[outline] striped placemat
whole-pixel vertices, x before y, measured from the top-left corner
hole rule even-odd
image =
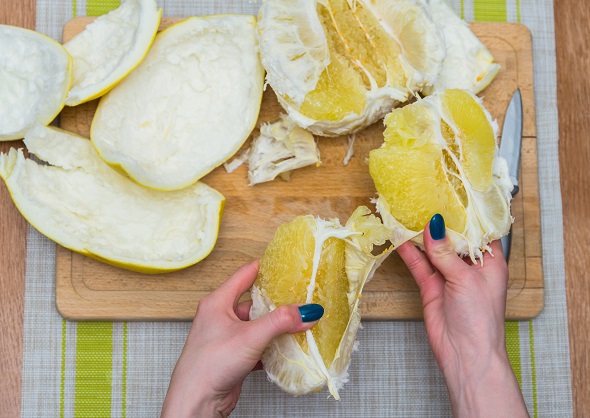
[[[76,323],[63,320],[55,310],[55,245],[30,227],[28,236],[25,308],[22,409],[22,417],[58,416],[97,417],[158,417],[171,373],[189,329],[189,323]],[[467,21],[508,21],[525,23],[533,33],[535,68],[535,81],[545,284],[545,308],[539,317],[531,321],[506,323],[508,350],[512,365],[522,389],[531,417],[571,417],[572,409],[563,255],[561,202],[559,177],[554,24],[552,0],[453,0],[452,4]],[[257,373],[247,379],[234,416],[336,416],[399,417],[452,416],[444,382],[431,353],[422,322],[370,322],[358,334],[361,348],[353,357],[350,372],[351,382],[343,389],[341,403],[326,399],[326,393],[297,398],[287,395],[268,382],[264,373]],[[63,26],[72,17],[82,15],[102,15],[120,4],[117,0],[37,0],[37,30],[60,40]],[[260,4],[254,0],[232,1],[200,1],[159,1],[164,16],[178,17],[222,13],[256,14]]]

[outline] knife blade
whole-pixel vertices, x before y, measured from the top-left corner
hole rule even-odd
[[[522,98],[518,87],[508,105],[503,126],[499,151],[499,155],[506,159],[508,168],[509,178],[513,185],[513,189],[511,193],[513,197],[518,193],[519,189],[518,182],[521,154],[523,123],[523,119]],[[507,262],[510,256],[512,227],[507,235],[501,238],[502,249]]]

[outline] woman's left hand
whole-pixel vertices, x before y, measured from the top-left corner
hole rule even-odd
[[[308,330],[317,322],[318,314],[306,318],[309,322],[303,322],[301,313],[297,305],[285,305],[258,319],[249,322],[249,313],[252,301],[238,303],[241,296],[250,289],[256,278],[258,270],[258,262],[256,261],[242,267],[216,290],[200,301],[186,343],[174,370],[162,412],[162,417],[186,417],[190,416],[209,417],[227,416],[236,406],[244,380],[251,371],[261,369],[260,359],[264,350],[275,337],[287,333],[294,333]]]

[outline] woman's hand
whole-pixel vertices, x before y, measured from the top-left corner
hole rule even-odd
[[[445,233],[444,220],[441,215],[435,215],[425,229],[424,234],[425,254],[408,241],[396,250],[408,267],[420,289],[427,335],[438,364],[446,380],[455,416],[476,417],[491,416],[528,417],[524,401],[507,356],[504,326],[508,271],[499,240],[491,244],[493,255],[485,253],[482,266],[465,261],[456,254]]]
[[[162,412],[162,417],[209,417],[227,416],[234,409],[239,397],[244,380],[251,371],[261,369],[260,359],[264,350],[274,338],[282,334],[301,332],[310,329],[323,314],[323,308],[319,305],[285,305],[264,316],[253,321],[249,321],[250,301],[238,303],[241,296],[250,289],[256,278],[259,262],[253,262],[241,268],[216,290],[199,302],[193,323],[183,350],[174,370]]]

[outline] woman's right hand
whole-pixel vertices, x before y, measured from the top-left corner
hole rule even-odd
[[[444,218],[437,213],[426,227],[424,233],[425,254],[408,241],[396,249],[418,284],[421,294],[427,335],[437,362],[446,380],[454,413],[458,417],[509,417],[529,417],[524,401],[507,356],[504,325],[508,276],[508,271],[499,240],[491,244],[493,254],[485,253],[482,265],[466,262],[456,254],[445,232]]]

